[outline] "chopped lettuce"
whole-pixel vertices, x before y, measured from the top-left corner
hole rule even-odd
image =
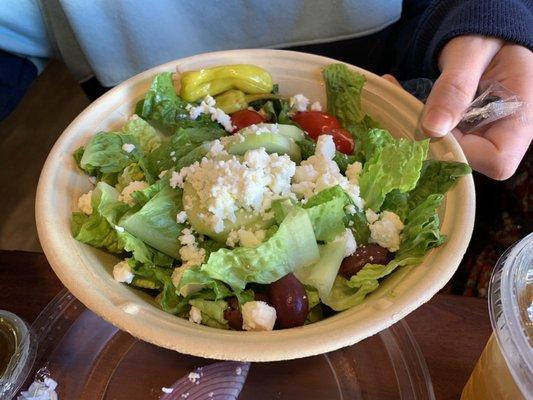
[[[407,193],[403,193],[398,190],[395,190],[388,194],[383,205],[383,209],[393,211],[404,220],[408,212],[420,204],[432,194],[445,194],[457,181],[460,177],[471,173],[471,168],[466,164],[458,162],[452,162],[433,160],[426,160],[423,164],[420,177],[415,188],[411,191]]]
[[[351,70],[344,64],[337,63],[330,65],[323,70],[323,75],[326,89],[327,101],[327,111],[336,116],[344,127],[359,123],[365,117],[361,104],[361,92],[366,78],[361,74]]]
[[[294,274],[301,283],[317,289],[319,294],[320,299],[327,298],[330,292],[345,254],[346,244],[346,240],[337,240],[319,247],[320,255],[320,259],[314,264],[302,267],[294,271]]]
[[[132,118],[123,126],[122,131],[126,134],[130,135],[135,139],[140,151],[144,153],[149,153],[156,149],[164,142],[169,140],[146,121],[138,117],[136,118]]]
[[[197,308],[201,311],[202,320],[202,324],[215,328],[224,329],[229,329],[228,323],[224,317],[224,312],[228,306],[225,300],[220,300],[212,301],[201,299],[189,299],[189,304]]]
[[[144,173],[137,163],[132,163],[125,168],[119,176],[118,174],[117,183],[114,187],[118,190],[121,191],[129,184],[134,181],[144,181],[146,177]]]
[[[271,237],[256,248],[248,248],[240,247],[232,250],[226,249],[221,249],[211,254],[207,263],[200,268],[213,278],[224,282],[234,288],[244,289],[247,283],[252,282],[267,284],[273,282],[300,267],[312,264],[319,259],[319,251],[311,222],[306,212],[302,209],[296,208],[290,212],[280,225],[278,230]]]
[[[215,296],[213,297],[216,300],[232,296],[232,292],[221,282],[211,277],[204,271],[197,267],[195,268],[189,268],[184,271],[182,275],[178,286],[177,291],[181,296],[186,297],[205,289],[212,290]]]
[[[83,243],[87,244],[100,248],[104,248],[113,253],[118,254],[123,251],[123,244],[120,242],[114,225],[122,215],[128,211],[130,207],[128,205],[117,200],[119,193],[112,187],[103,182],[99,182],[95,188],[91,197],[91,202],[93,210],[92,214],[88,215],[78,212],[72,213],[71,224],[71,228],[75,239]]]
[[[132,262],[130,259],[130,264],[136,277],[141,277],[145,279],[153,281],[157,285],[163,288],[157,299],[163,310],[173,314],[181,314],[189,310],[188,299],[181,298],[177,295],[171,277],[172,269],[160,268],[149,265]]]
[[[211,120],[210,116],[203,114],[195,120],[189,119],[189,113],[186,108],[188,103],[178,96],[174,87],[171,71],[156,75],[144,100],[136,109],[140,112],[140,116],[148,121],[159,130],[169,135],[174,133],[177,128],[199,127],[202,126],[215,129],[220,129],[218,123]]]
[[[199,127],[197,128],[181,128],[171,137],[169,142],[164,144],[151,153],[141,158],[140,163],[141,166],[154,181],[158,176],[164,170],[174,169],[179,171],[182,168],[202,159],[208,153],[210,146],[210,142],[227,134],[225,131],[219,127],[215,128]]]
[[[367,294],[377,289],[379,284],[377,280],[373,280],[365,281],[361,286],[356,289],[352,288],[344,277],[337,275],[331,291],[327,298],[322,299],[323,303],[336,311],[342,311],[360,304],[364,299]]]
[[[123,150],[122,146],[125,144],[136,144],[136,140],[130,135],[113,132],[100,132],[91,138],[85,148],[79,163],[80,167],[91,176],[99,176],[103,174],[114,173],[119,173],[130,164],[137,161],[140,153],[135,149],[129,153]]]
[[[408,213],[402,236],[402,242],[399,250],[396,254],[395,258],[386,265],[374,264],[367,264],[355,275],[349,281],[338,275],[330,295],[323,302],[335,310],[340,311],[358,304],[363,301],[366,295],[377,288],[381,279],[393,272],[397,268],[402,266],[419,264],[430,249],[442,245],[446,238],[439,232],[439,219],[436,211],[443,201],[443,195],[438,194],[429,196],[424,202]]]
[[[423,160],[425,159],[428,150],[429,140],[419,141],[413,141],[402,139],[397,139],[384,145],[381,150],[376,152],[368,159],[364,165],[359,182],[362,196],[365,201],[367,207],[377,212],[380,210],[387,194],[396,189],[402,192],[412,190],[415,186],[419,178]]]
[[[97,213],[89,215],[79,212],[73,212],[71,219],[71,230],[75,239],[83,243],[99,248],[103,248],[112,253],[118,254],[122,252],[122,248],[119,243],[115,229],[107,221],[107,220]]]
[[[127,215],[119,221],[119,225],[131,234],[158,250],[177,259],[180,259],[179,251],[180,245],[178,239],[179,235],[184,225],[176,223],[176,214],[182,210],[182,190],[178,188],[174,189],[169,186],[165,186],[135,213]]]

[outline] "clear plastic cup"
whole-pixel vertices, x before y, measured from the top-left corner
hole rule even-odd
[[[510,248],[500,257],[491,277],[489,288],[489,311],[493,332],[462,393],[461,400],[508,400],[533,399],[533,232]]]

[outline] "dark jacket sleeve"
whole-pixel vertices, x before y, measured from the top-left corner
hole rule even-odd
[[[404,1],[404,16],[408,21],[396,38],[404,43],[395,43],[399,62],[395,71],[401,79],[408,79],[418,77],[436,78],[439,73],[437,63],[439,54],[444,45],[454,37],[469,34],[477,34],[492,37],[497,37],[533,49],[533,0],[433,0],[419,15],[416,11],[421,9],[419,0]]]

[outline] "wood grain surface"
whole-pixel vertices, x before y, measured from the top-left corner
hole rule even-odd
[[[444,295],[436,295],[431,301],[408,316],[407,321],[424,355],[432,378],[437,399],[458,399],[461,391],[469,376],[491,332],[487,309],[486,301],[481,299]],[[16,313],[29,322],[33,321],[44,307],[63,287],[49,266],[43,254],[17,251],[0,251],[0,308]]]

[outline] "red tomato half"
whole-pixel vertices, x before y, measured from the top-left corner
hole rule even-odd
[[[349,155],[353,154],[354,148],[354,142],[353,138],[350,133],[346,130],[341,128],[336,128],[324,131],[322,134],[328,134],[332,136],[335,144],[336,150],[342,153]]]
[[[342,128],[336,117],[321,111],[306,111],[304,112],[299,112],[292,117],[293,121],[297,123],[312,139],[317,140],[318,136],[325,131],[329,131],[338,128]]]
[[[262,115],[257,112],[250,110],[240,110],[230,115],[232,125],[236,128],[231,132],[234,133],[241,129],[252,125],[266,122],[266,119]]]

